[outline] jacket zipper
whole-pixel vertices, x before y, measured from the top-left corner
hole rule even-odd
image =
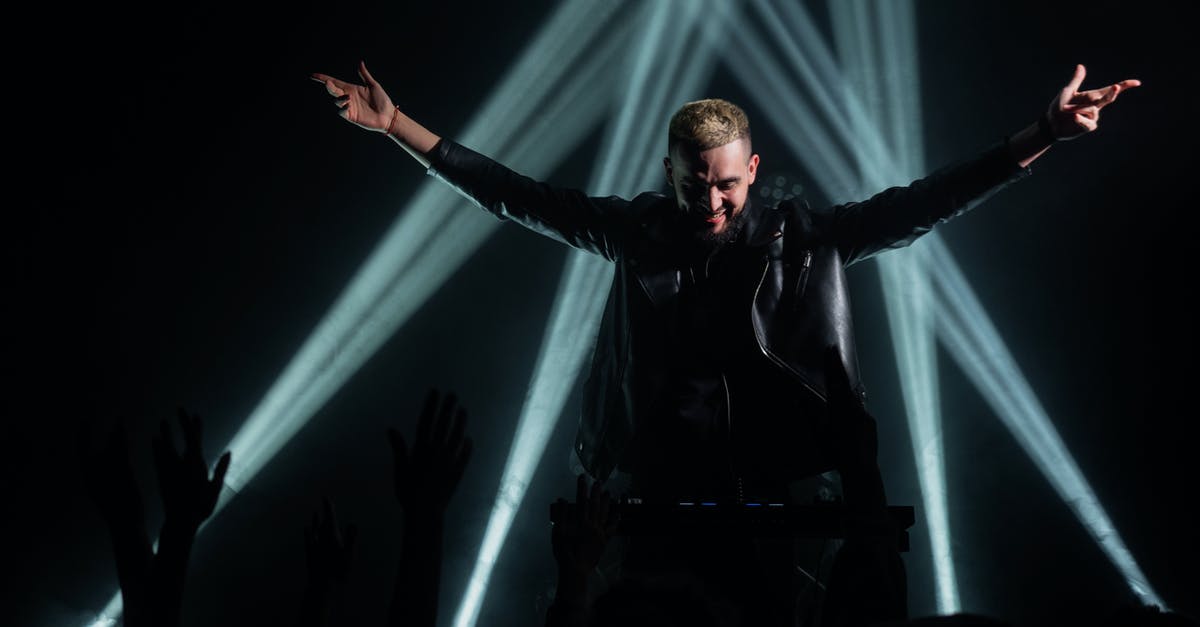
[[[764,356],[777,366],[797,379],[799,383],[823,401],[827,400],[826,395],[812,387],[799,373],[783,360],[768,350],[760,337],[760,332],[754,314],[754,307],[770,266],[770,260],[767,259],[752,298],[750,314],[752,327],[755,333],[755,340]]]
[[[728,382],[725,373],[720,373],[726,400],[725,409],[727,426],[726,437],[726,441],[729,471],[735,487],[735,496],[737,504],[742,504],[744,500],[743,491],[742,479],[737,471],[735,460],[736,458],[736,450],[734,446],[732,432],[732,414],[731,395],[729,389]]]
[[[805,292],[812,259],[812,250],[806,250],[803,260],[800,275],[797,280],[794,292],[792,306],[793,313],[799,309],[802,301],[801,299]]]

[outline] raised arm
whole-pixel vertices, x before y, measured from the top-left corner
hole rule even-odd
[[[327,92],[334,97],[342,118],[366,130],[385,134],[408,152],[424,167],[428,168],[430,164],[429,155],[441,138],[404,114],[393,102],[380,83],[374,79],[366,67],[364,61],[359,62],[359,75],[364,84],[356,84],[334,78],[325,74],[315,73],[311,75],[312,79],[325,85]]]
[[[862,202],[850,203],[834,207],[830,213],[818,216],[825,232],[838,248],[844,263],[848,265],[868,258],[884,250],[906,246],[941,222],[967,212],[1010,183],[1029,174],[1028,165],[1046,151],[1053,143],[1074,138],[1097,129],[1100,110],[1114,101],[1121,92],[1140,85],[1140,80],[1129,79],[1099,89],[1079,91],[1085,75],[1085,67],[1079,64],[1072,79],[1052,100],[1047,110],[1038,120],[979,156],[939,170],[906,186],[889,188]]]
[[[93,437],[90,429],[85,422],[81,427],[80,450],[80,472],[89,496],[97,507],[109,528],[117,574],[123,602],[124,624],[130,627],[144,627],[155,624],[151,619],[152,593],[150,583],[154,554],[145,524],[142,497],[131,467],[124,428],[119,423],[108,435],[99,451],[92,451],[91,441]]]
[[[324,627],[338,625],[341,618],[339,614],[345,602],[347,582],[358,528],[351,524],[343,528],[339,525],[335,509],[330,499],[323,498],[321,511],[313,513],[311,523],[304,531],[307,572],[307,581],[301,599],[301,611],[297,627]]]
[[[360,63],[359,74],[364,84],[356,84],[318,73],[311,74],[312,79],[325,85],[327,92],[334,97],[342,118],[364,129],[385,134],[405,149],[434,176],[483,209],[503,220],[512,220],[531,230],[577,248],[614,260],[637,230],[637,214],[659,198],[652,194],[644,194],[633,202],[617,197],[592,197],[579,190],[558,187],[526,177],[483,155],[449,140],[444,140],[410,118],[397,108],[382,86],[371,76],[364,63]]]
[[[152,441],[164,516],[150,584],[155,604],[152,610],[155,625],[167,626],[179,624],[189,558],[195,537],[200,527],[214,512],[231,458],[229,452],[222,453],[211,473],[201,446],[202,424],[200,417],[180,409],[177,414],[184,445],[182,453],[177,451],[171,431],[166,421],[160,422],[160,435]]]
[[[450,499],[456,490],[471,455],[473,444],[471,438],[465,435],[467,413],[452,393],[443,397],[434,389],[427,396],[417,424],[416,434],[410,446],[397,430],[387,431],[393,454],[394,495],[405,512],[401,554],[391,602],[388,625],[396,627],[433,627],[437,621],[437,607],[442,561],[444,518]]]
[[[594,482],[589,489],[585,475],[581,474],[577,477],[576,492],[576,506],[566,518],[554,523],[551,534],[552,551],[558,568],[557,586],[554,601],[547,612],[545,627],[581,627],[588,624],[589,579],[602,558],[609,539],[616,534],[619,516],[608,492],[603,489],[600,482]]]

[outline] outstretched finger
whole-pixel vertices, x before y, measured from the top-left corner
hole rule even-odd
[[[1064,90],[1073,95],[1079,91],[1086,74],[1086,68],[1081,64],[1077,64],[1073,77]]]
[[[315,73],[309,76],[313,80],[323,83],[328,94],[334,96],[342,96],[348,91],[350,86],[348,83],[324,74]]]
[[[1127,80],[1112,85],[1105,89],[1105,92],[1102,98],[1096,105],[1103,107],[1115,101],[1120,93],[1129,89],[1140,86],[1140,81],[1134,80]]]
[[[367,68],[364,60],[360,60],[359,69],[359,75],[363,80],[366,84],[371,85],[377,84],[377,82],[370,73]]]
[[[332,85],[341,86],[346,83],[327,74],[314,72],[310,74],[309,78],[314,81],[324,84],[328,87]]]

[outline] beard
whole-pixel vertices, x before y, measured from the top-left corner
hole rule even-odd
[[[735,240],[741,235],[747,220],[748,208],[744,206],[735,215],[726,210],[725,228],[718,232],[713,232],[707,228],[697,229],[691,233],[692,243],[704,250],[710,251]]]

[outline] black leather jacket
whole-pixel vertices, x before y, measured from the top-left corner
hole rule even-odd
[[[514,220],[527,228],[616,263],[616,269],[586,383],[575,452],[593,478],[606,479],[620,463],[646,408],[663,381],[661,330],[663,307],[669,307],[680,290],[683,262],[671,258],[666,226],[678,208],[673,198],[655,193],[643,193],[630,200],[614,197],[591,197],[580,191],[555,187],[529,178],[449,140],[442,140],[432,152],[429,172],[498,218]],[[940,222],[968,211],[1002,187],[1030,173],[1017,165],[1003,142],[974,158],[938,171],[905,187],[891,187],[866,200],[815,210],[803,203],[784,201],[746,225],[749,246],[761,250],[761,271],[752,301],[745,306],[762,354],[810,394],[824,399],[823,353],[829,344],[840,347],[852,385],[864,395],[858,369],[844,268],[888,249],[906,246]]]

